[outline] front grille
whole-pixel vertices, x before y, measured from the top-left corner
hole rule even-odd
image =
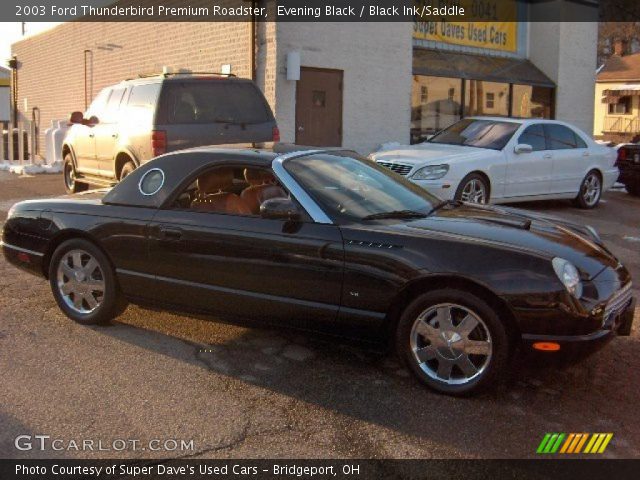
[[[631,300],[632,294],[631,287],[632,289],[632,283],[630,282],[612,296],[605,308],[603,318],[604,320],[603,327],[610,328],[618,315],[626,308]]]
[[[412,165],[401,164],[388,162],[379,161],[378,164],[404,176],[408,175],[412,169]]]

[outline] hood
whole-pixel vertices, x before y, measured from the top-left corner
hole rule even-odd
[[[425,142],[424,143],[408,146],[402,146],[395,148],[372,153],[369,157],[376,161],[395,162],[415,165],[423,165],[447,163],[462,161],[470,161],[500,156],[500,152],[496,150],[465,146],[441,144]]]
[[[451,235],[466,240],[482,240],[498,245],[502,245],[548,258],[561,257],[573,263],[579,270],[584,280],[591,280],[607,267],[616,269],[620,263],[613,255],[586,235],[579,234],[570,227],[514,209],[504,209],[499,207],[465,204],[461,206],[440,209],[427,218],[406,222],[385,224],[382,228],[404,234],[429,233]]]

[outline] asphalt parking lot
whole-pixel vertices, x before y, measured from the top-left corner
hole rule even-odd
[[[611,432],[615,435],[603,456],[617,458],[640,458],[640,416],[637,403],[640,396],[640,309],[636,310],[633,336],[618,339],[580,364],[561,368],[530,362],[519,365],[511,381],[492,393],[473,399],[456,399],[436,394],[419,385],[395,360],[306,335],[217,322],[130,306],[117,321],[106,327],[82,327],[64,317],[54,302],[47,282],[16,270],[0,258],[0,458],[217,457],[221,458],[509,458],[532,457],[545,432]],[[640,201],[619,190],[606,193],[602,204],[593,211],[581,211],[564,202],[530,203],[519,206],[594,226],[635,277],[635,295],[640,295]],[[0,171],[0,225],[13,202],[28,198],[54,196],[64,193],[60,175],[20,177]],[[69,441],[93,440],[111,448],[117,440],[139,440],[142,449],[152,440],[193,440],[193,448],[164,450],[69,450]],[[13,439],[19,435],[50,435],[64,450],[16,450]]]

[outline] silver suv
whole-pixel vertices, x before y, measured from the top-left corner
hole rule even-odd
[[[73,112],[70,119],[71,126],[63,142],[65,188],[70,194],[86,189],[89,184],[110,185],[122,179],[143,163],[161,154],[196,146],[238,144],[246,146],[257,143],[279,142],[279,133],[272,111],[260,90],[251,80],[211,74],[164,74],[158,76],[127,80],[102,90],[85,113]]]

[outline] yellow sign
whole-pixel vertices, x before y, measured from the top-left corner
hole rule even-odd
[[[427,0],[416,0],[416,4],[421,15],[416,16],[414,22],[414,38],[439,42],[450,44],[513,52],[517,51],[517,2],[506,0],[458,0],[454,3],[464,9],[464,13],[453,16],[440,16],[429,14],[434,8],[425,8],[439,3]],[[465,21],[465,17],[470,19]],[[479,21],[485,19],[489,21]]]

